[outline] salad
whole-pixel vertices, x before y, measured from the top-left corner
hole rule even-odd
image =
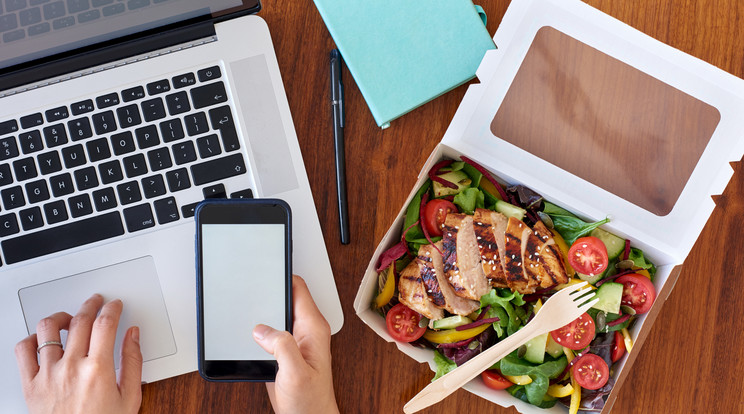
[[[481,374],[482,381],[493,390],[505,390],[515,397],[541,408],[549,408],[560,402],[573,414],[579,411],[601,411],[614,383],[612,376],[615,366],[633,346],[628,328],[638,316],[649,310],[656,296],[653,280],[656,269],[640,249],[631,246],[630,242],[600,228],[610,220],[587,222],[523,186],[502,187],[482,166],[463,156],[460,160],[442,160],[431,169],[426,180],[407,207],[400,242],[383,252],[378,261],[379,289],[372,305],[385,318],[388,332],[395,340],[433,349],[436,368],[435,380],[516,331],[526,324],[552,294],[569,285],[585,281],[590,283],[599,300],[590,310],[560,329],[535,337]]]

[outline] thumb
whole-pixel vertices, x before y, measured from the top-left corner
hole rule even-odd
[[[122,346],[120,369],[120,391],[124,400],[128,403],[137,406],[134,408],[139,408],[141,403],[141,391],[143,358],[141,352],[139,340],[139,328],[135,326],[130,328],[125,335]]]
[[[291,366],[298,367],[305,363],[304,359],[293,336],[288,331],[279,331],[266,325],[260,324],[254,328],[253,332],[254,340],[267,352],[274,355],[280,368],[283,366],[287,367]]]

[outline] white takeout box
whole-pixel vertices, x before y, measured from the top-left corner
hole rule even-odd
[[[611,222],[602,228],[631,240],[658,267],[654,282],[658,296],[651,310],[638,318],[631,330],[635,348],[622,361],[615,375],[616,384],[602,413],[609,412],[637,352],[679,275],[680,268],[715,207],[711,196],[722,193],[734,172],[728,162],[741,160],[744,150],[744,81],[662,43],[577,0],[516,0],[511,3],[494,38],[498,49],[487,52],[476,74],[480,83],[470,86],[442,140],[423,167],[413,190],[370,260],[353,305],[358,316],[386,341],[395,342],[387,333],[384,319],[370,307],[379,287],[376,266],[381,253],[399,241],[406,207],[427,177],[428,170],[442,158],[458,159],[463,154],[489,169],[497,179],[509,185],[522,184],[590,222],[610,217]],[[464,388],[504,407],[514,406],[522,413],[566,413],[561,403],[546,411],[523,402],[504,392],[487,389],[477,377]],[[402,343],[395,343],[401,351],[420,362],[427,362],[433,367],[433,352]]]

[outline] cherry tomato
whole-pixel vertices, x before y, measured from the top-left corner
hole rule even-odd
[[[454,214],[458,212],[457,207],[450,201],[442,199],[434,199],[427,203],[424,209],[422,222],[430,236],[435,237],[442,236],[445,219],[447,214],[454,212]]]
[[[581,387],[591,390],[596,390],[604,386],[607,382],[609,378],[609,368],[604,360],[595,354],[587,353],[578,358],[573,364],[571,368],[571,373],[573,377]]]
[[[426,327],[419,326],[421,315],[404,305],[400,303],[392,308],[386,315],[386,323],[388,332],[395,340],[403,342],[411,342],[420,338],[426,332]]]
[[[608,267],[608,255],[605,244],[599,239],[592,236],[578,238],[570,248],[568,254],[568,259],[569,263],[577,272],[591,276],[600,274]]]
[[[595,337],[595,323],[591,316],[586,312],[578,318],[566,325],[558,329],[551,332],[551,336],[556,343],[572,350],[580,350],[586,348]]]
[[[634,309],[637,314],[641,314],[647,312],[651,307],[656,297],[656,291],[653,284],[649,279],[642,275],[636,274],[629,274],[618,277],[615,281],[624,285],[621,304],[629,306]]]
[[[613,363],[618,361],[625,353],[626,349],[623,335],[618,331],[614,331],[614,342],[611,351],[611,360]]]
[[[486,386],[492,389],[498,390],[502,390],[508,388],[514,384],[502,376],[498,371],[494,370],[487,370],[481,373],[481,377]]]

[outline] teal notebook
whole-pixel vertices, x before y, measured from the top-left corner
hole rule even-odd
[[[473,78],[485,52],[495,46],[472,0],[313,0],[379,126],[385,128],[394,119]]]

